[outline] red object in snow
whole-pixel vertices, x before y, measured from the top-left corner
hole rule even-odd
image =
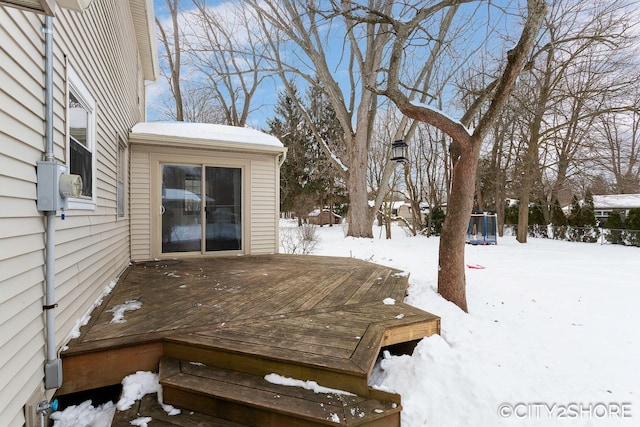
[[[473,265],[467,264],[467,267],[471,269],[485,269],[485,267],[481,265],[477,264]]]

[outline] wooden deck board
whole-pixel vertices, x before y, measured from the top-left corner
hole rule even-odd
[[[258,357],[267,358],[277,361],[291,362],[297,364],[311,366],[315,366],[332,370],[337,372],[350,373],[362,375],[364,372],[353,365],[348,357],[340,357],[336,354],[328,355],[321,355],[314,353],[301,350],[297,347],[291,348],[286,348],[259,343],[253,343],[247,342],[241,335],[236,341],[223,336],[219,336],[214,334],[206,335],[200,334],[188,337],[181,337],[174,341],[184,344],[188,344],[194,346],[199,346],[207,351],[212,348],[220,348],[233,353],[246,355],[249,359]],[[181,357],[182,359],[189,360],[188,357]],[[197,361],[199,359],[190,359]]]
[[[289,335],[282,335],[282,330],[277,330],[270,328],[264,334],[260,334],[259,331],[253,330],[243,333],[238,332],[227,329],[221,330],[216,333],[216,337],[225,340],[232,340],[241,341],[250,346],[254,344],[261,345],[268,345],[279,348],[295,348],[297,351],[321,355],[343,357],[348,357],[352,352],[352,345],[334,341],[333,340],[331,348],[326,345],[327,341],[314,336],[302,336],[293,334]]]
[[[269,408],[282,421],[278,422],[264,421],[258,425],[278,426],[287,425],[334,425],[338,423],[342,425],[358,425],[360,421],[374,421],[378,418],[392,416],[401,409],[393,402],[384,402],[361,396],[335,393],[331,391],[319,392],[302,388],[271,383],[262,377],[244,373],[177,361],[164,357],[161,364],[180,364],[179,373],[172,367],[170,375],[161,375],[161,382],[173,404],[189,404],[194,397],[211,396],[209,404],[203,405],[210,414],[219,416],[230,407],[240,405],[244,407],[231,417],[236,420],[248,421],[247,415],[253,413],[261,413],[264,408]],[[357,416],[349,423],[348,418],[353,415]],[[336,415],[340,421],[333,420]],[[288,419],[288,423],[282,423]]]
[[[361,391],[382,344],[412,340],[439,331],[438,317],[402,303],[408,284],[407,277],[397,270],[350,258],[280,255],[264,255],[221,258],[193,258],[135,264],[126,271],[113,291],[95,311],[88,325],[82,328],[80,337],[70,342],[69,349],[62,353],[65,383],[62,392],[72,392],[89,386],[91,365],[72,373],[80,365],[71,358],[88,363],[90,356],[85,355],[148,345],[156,351],[160,348],[174,352],[173,356],[191,360],[214,358],[222,364],[231,363],[223,353],[242,355],[240,363],[248,367],[257,358],[274,360],[264,368],[300,364],[305,375],[314,367],[325,371],[322,377],[332,380],[334,374],[365,378],[356,388]],[[139,310],[124,312],[125,323],[112,323],[114,306],[136,299],[142,304]],[[114,381],[121,372],[115,361],[105,356],[97,356],[96,360],[107,358],[114,369],[108,376],[94,370],[95,383]],[[143,361],[146,368],[158,354],[147,352]],[[384,298],[394,298],[399,304],[384,305]],[[214,356],[206,354],[207,349],[213,349]],[[76,379],[82,375],[82,386]]]
[[[304,399],[310,402],[332,406],[340,406],[353,405],[367,400],[366,398],[354,395],[348,395],[342,396],[338,399],[332,398],[327,399],[327,393],[318,393],[298,387],[285,386],[271,383],[263,379],[257,382],[252,376],[233,371],[218,369],[186,362],[181,362],[180,371],[185,374],[214,380],[224,383],[240,385],[249,388],[257,389],[281,396],[287,396],[298,399]]]

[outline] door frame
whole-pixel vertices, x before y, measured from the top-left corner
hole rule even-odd
[[[151,256],[156,259],[204,256],[224,256],[245,254],[250,245],[250,220],[251,216],[250,209],[250,186],[251,164],[250,160],[241,160],[236,157],[226,156],[222,153],[216,153],[216,156],[207,157],[186,155],[151,154],[151,181],[150,185],[151,191],[150,197],[151,207],[150,211],[151,233],[150,239],[151,243]],[[241,211],[241,235],[242,241],[240,250],[204,252],[184,252],[162,253],[162,220],[161,215],[162,193],[162,164],[193,166],[228,167],[241,169],[241,198],[242,202]]]

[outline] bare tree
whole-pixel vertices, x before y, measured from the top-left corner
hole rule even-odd
[[[367,189],[367,164],[371,144],[372,128],[378,105],[378,95],[366,89],[376,84],[377,72],[382,66],[385,50],[391,35],[388,25],[377,25],[357,26],[348,15],[336,13],[333,9],[322,11],[312,2],[300,0],[265,1],[247,0],[264,20],[263,28],[271,40],[271,48],[268,52],[286,87],[290,87],[294,76],[301,78],[309,85],[317,85],[324,91],[332,104],[343,130],[347,158],[339,157],[324,140],[323,146],[337,169],[341,170],[347,181],[350,204],[348,235],[356,237],[372,237],[372,226],[375,213],[386,193],[386,187],[378,191],[374,208],[368,205],[369,195]],[[376,0],[371,2],[374,9],[390,13],[394,2],[386,0]],[[334,63],[327,53],[336,50],[340,52],[339,64]],[[341,65],[345,68],[346,78],[342,79],[334,70]],[[387,165],[384,175],[388,178],[393,168]],[[381,184],[385,187],[389,184],[384,179]],[[339,9],[340,4],[332,4]],[[281,36],[274,35],[277,30]]]
[[[222,124],[226,123],[226,116],[224,111],[217,102],[217,99],[209,86],[204,86],[188,84],[181,85],[183,97],[182,96],[183,106],[183,116],[185,121],[190,122]]]
[[[464,249],[468,221],[473,205],[476,172],[482,142],[494,125],[507,102],[516,83],[516,79],[527,62],[533,45],[540,29],[546,12],[546,3],[541,0],[529,0],[527,18],[522,29],[520,38],[516,46],[508,52],[504,69],[499,79],[487,86],[486,92],[476,99],[460,121],[455,120],[436,110],[427,106],[414,104],[405,92],[405,88],[418,86],[403,81],[402,67],[405,61],[404,49],[414,35],[424,29],[424,21],[435,13],[461,2],[441,2],[426,8],[417,9],[414,18],[402,23],[389,15],[377,14],[369,18],[386,22],[392,27],[395,36],[390,54],[386,85],[378,90],[390,98],[404,114],[419,121],[427,123],[440,129],[452,139],[456,145],[459,156],[453,167],[451,194],[448,203],[448,211],[440,241],[438,285],[438,292],[445,298],[467,311],[465,278]],[[467,127],[477,115],[477,126],[472,131]],[[489,104],[483,114],[479,112],[488,100]]]
[[[506,199],[507,199],[510,181],[509,182],[508,175],[518,155],[518,145],[513,142],[512,137],[515,133],[515,128],[517,125],[517,121],[512,111],[506,111],[496,123],[493,133],[494,139],[494,143],[492,147],[489,168],[491,175],[489,182],[492,194],[492,208],[498,215],[498,230],[499,236],[503,236],[504,231]]]
[[[604,2],[595,6],[590,3],[555,0],[544,24],[544,32],[528,66],[528,72],[523,76],[520,94],[520,114],[528,117],[527,152],[522,170],[517,240],[522,243],[527,242],[529,206],[533,193],[537,192],[537,200],[545,199],[546,207],[542,212],[548,221],[551,207],[563,191],[567,189],[570,176],[584,169],[585,151],[593,149],[590,138],[597,116],[621,109],[614,100],[619,96],[622,89],[629,86],[629,78],[620,73],[623,64],[630,59],[621,55],[629,41],[629,27],[624,16],[629,9],[627,2]]]
[[[411,205],[412,211],[412,221],[416,233],[424,229],[427,235],[431,235],[432,229],[432,213],[435,208],[441,208],[448,198],[451,177],[449,155],[446,139],[446,135],[437,129],[418,122],[413,122],[418,124],[411,140],[407,141],[409,145],[408,153],[409,161],[404,164],[404,180],[406,195]],[[422,215],[425,202],[428,207],[426,218]]]
[[[598,139],[602,140],[597,158],[599,166],[610,173],[616,182],[614,190],[618,193],[640,193],[640,109],[623,113],[611,113],[598,118]]]
[[[167,78],[174,101],[175,113],[175,120],[180,121],[184,121],[181,85],[181,61],[182,51],[181,40],[183,40],[179,25],[179,0],[166,0],[166,4],[170,15],[170,24],[164,24],[156,17],[155,21],[159,31],[159,40],[163,48],[164,53],[160,55],[160,59],[166,61],[166,66],[161,68],[162,74]]]
[[[224,115],[224,124],[235,126],[245,126],[251,113],[263,106],[255,104],[256,94],[264,82],[271,74],[264,64],[263,54],[264,42],[256,31],[257,21],[254,15],[241,3],[228,2],[219,7],[211,7],[206,0],[192,0],[195,9],[189,13],[190,28],[185,31],[185,42],[191,65],[200,72],[191,79],[198,79],[200,87],[206,87],[220,110]]]

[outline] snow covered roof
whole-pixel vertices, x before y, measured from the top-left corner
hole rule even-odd
[[[309,217],[315,217],[319,216],[321,212],[320,209],[316,208],[307,215]],[[342,217],[334,212],[332,212],[333,216],[337,218],[342,218]],[[329,212],[329,209],[323,209],[322,212]]]
[[[386,201],[381,204],[387,208],[390,204],[392,208],[393,209],[398,209],[403,206],[411,206],[409,202],[403,201],[396,201],[390,202]],[[371,208],[375,205],[375,201],[369,199],[368,204]]]
[[[594,205],[595,209],[621,209],[640,208],[640,194],[618,194],[614,195],[593,195]]]
[[[166,143],[172,145],[180,144],[224,148],[234,148],[238,150],[247,149],[252,150],[286,152],[285,148],[278,138],[260,131],[251,128],[202,123],[172,122],[143,122],[135,125],[130,132],[130,138],[138,142],[142,141],[160,143]]]

